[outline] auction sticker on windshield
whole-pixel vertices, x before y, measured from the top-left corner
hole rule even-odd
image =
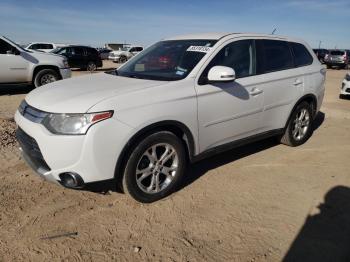
[[[195,52],[199,52],[208,53],[211,49],[211,47],[201,46],[191,46],[186,50],[188,51]]]

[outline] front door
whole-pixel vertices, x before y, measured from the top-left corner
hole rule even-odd
[[[202,152],[211,148],[236,140],[257,134],[261,129],[262,125],[261,121],[263,106],[263,92],[260,88],[260,83],[263,82],[263,76],[256,74],[255,40],[240,40],[226,44],[215,56],[202,73],[196,86],[198,98],[198,114],[199,136],[200,151]],[[225,83],[209,83],[206,81],[208,72],[212,67],[217,65],[230,67],[234,69],[236,74],[236,81]]]
[[[0,39],[0,83],[19,83],[28,81],[28,73],[29,61],[25,58],[25,54],[20,53],[17,49],[2,39]]]

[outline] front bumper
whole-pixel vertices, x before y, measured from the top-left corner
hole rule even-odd
[[[60,70],[60,74],[62,78],[62,79],[66,79],[71,77],[71,69],[69,68],[60,68],[62,69],[58,69]]]
[[[113,118],[97,123],[90,128],[86,135],[55,135],[49,132],[42,124],[33,122],[25,118],[17,111],[15,115],[15,120],[20,130],[24,133],[26,137],[35,141],[36,145],[32,146],[32,151],[27,148],[24,141],[19,141],[22,149],[24,160],[43,178],[52,182],[61,182],[60,175],[64,173],[72,173],[79,174],[85,183],[90,183],[114,178],[117,160],[133,131],[132,128]],[[39,157],[31,153],[40,153]],[[42,161],[37,161],[41,154]]]
[[[346,81],[345,78],[342,83],[342,85],[340,93],[342,95],[350,95],[350,81]]]

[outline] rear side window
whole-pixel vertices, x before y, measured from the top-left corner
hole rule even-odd
[[[299,67],[308,65],[312,64],[313,60],[312,56],[310,54],[304,45],[303,45],[299,43],[290,43],[291,46],[293,51],[294,57],[294,63],[296,67]]]
[[[53,49],[53,45],[51,44],[40,44],[40,48],[38,49]]]
[[[73,54],[76,55],[83,55],[84,53],[84,49],[80,47],[74,47],[73,49],[72,47]]]
[[[87,48],[86,50],[88,55],[93,55],[97,56],[98,54],[97,50],[91,48]]]
[[[259,69],[258,73],[266,73],[283,70],[289,69],[294,67],[293,59],[290,48],[288,43],[284,41],[274,40],[257,40],[257,59],[259,63]]]

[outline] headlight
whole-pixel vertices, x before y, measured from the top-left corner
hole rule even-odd
[[[43,121],[43,125],[51,132],[55,134],[66,135],[84,135],[92,125],[103,120],[113,117],[113,111],[108,111],[106,112],[93,113],[79,114],[48,114]]]
[[[69,68],[69,65],[67,60],[63,60],[64,69],[65,68]]]
[[[350,74],[348,72],[345,77],[346,81],[350,81]]]

